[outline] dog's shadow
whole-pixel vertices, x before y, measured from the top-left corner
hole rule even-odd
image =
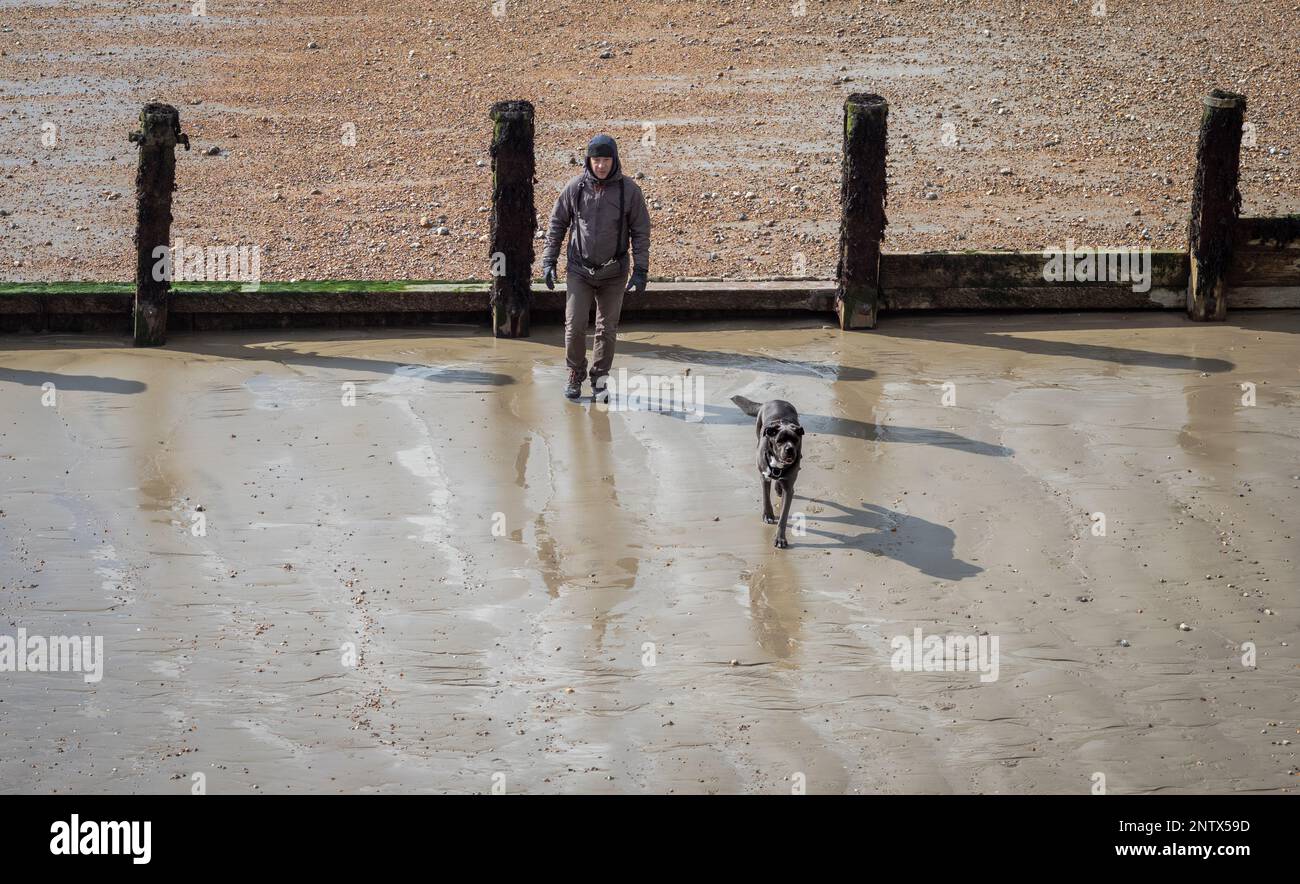
[[[803,498],[809,504],[819,504],[840,511],[841,515],[824,515],[804,512],[805,534],[827,538],[831,543],[800,542],[801,537],[795,534],[794,511],[802,510],[798,506],[800,500],[796,494],[788,532],[791,548],[851,548],[895,559],[933,577],[949,580],[961,580],[980,573],[985,569],[953,557],[955,533],[949,528],[918,517],[868,503],[859,508],[852,508],[836,502],[812,498]],[[868,529],[855,533],[842,533],[813,526],[822,523],[835,523],[849,527]]]

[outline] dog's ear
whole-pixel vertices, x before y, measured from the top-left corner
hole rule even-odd
[[[799,425],[795,425],[795,431],[798,436],[802,437],[804,434],[804,428]]]

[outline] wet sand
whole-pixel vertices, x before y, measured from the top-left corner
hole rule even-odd
[[[888,317],[876,332],[842,333],[817,320],[625,325],[617,368],[704,378],[706,419],[643,411],[607,413],[563,401],[560,328],[543,326],[530,341],[495,341],[478,328],[177,336],[161,351],[132,350],[114,338],[0,338],[0,634],[104,636],[104,680],[88,685],[78,673],[0,673],[0,790],[7,792],[189,792],[193,773],[205,773],[208,792],[433,792],[784,793],[803,775],[808,793],[1082,793],[1103,773],[1109,793],[1293,791],[1297,784],[1296,438],[1300,429],[1295,372],[1300,312],[1236,313],[1226,325],[1192,325],[1177,314]],[[781,552],[760,519],[751,422],[727,402],[730,395],[793,400],[808,428],[796,502],[808,529]],[[1001,674],[895,671],[890,639],[913,632],[998,636]],[[1242,642],[1256,643],[1257,668],[1242,666]],[[340,647],[355,642],[360,665],[343,666]],[[1257,405],[1241,406],[1242,382],[1255,383]],[[1092,535],[1092,512],[1107,514],[1106,536]],[[192,514],[202,506],[207,535],[192,535]],[[40,403],[45,381],[57,387],[57,406]],[[356,406],[341,405],[345,383],[356,384]],[[957,403],[940,404],[948,381]]]

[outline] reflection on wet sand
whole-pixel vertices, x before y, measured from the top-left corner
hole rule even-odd
[[[1183,385],[1183,397],[1186,409],[1186,419],[1178,434],[1180,448],[1203,464],[1226,463],[1232,460],[1236,443],[1233,434],[1237,427],[1237,409],[1246,407],[1240,401],[1243,393],[1238,385],[1216,378],[1202,378],[1196,375],[1189,375]]]
[[[775,551],[749,575],[749,611],[755,639],[763,650],[774,657],[791,665],[797,665],[801,624],[801,597],[800,580],[790,557],[781,552]]]

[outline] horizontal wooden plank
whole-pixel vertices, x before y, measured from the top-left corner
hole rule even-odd
[[[1300,286],[1257,286],[1235,287],[1227,286],[1228,310],[1239,309],[1285,308],[1293,309],[1300,308]]]
[[[894,289],[886,292],[884,310],[907,310],[1054,309],[1088,310],[1169,309],[1184,306],[1186,288],[1156,288],[1140,293],[1123,286],[1074,284],[1045,287],[1036,286],[1005,288],[956,287],[944,289]]]
[[[238,292],[213,294],[176,293],[170,298],[171,312],[192,314],[261,313],[349,313],[444,310],[454,312],[487,310],[488,297],[486,289],[480,293],[424,291],[382,292],[328,292],[306,293]]]
[[[1267,246],[1275,248],[1300,248],[1300,213],[1276,217],[1240,217],[1235,227],[1234,246]]]
[[[1188,275],[1187,253],[1181,251],[1153,250],[1139,257],[1123,249],[1102,249],[1094,252],[1094,279],[1071,281],[1064,274],[1064,261],[1072,256],[1074,268],[1079,268],[1084,256],[1077,245],[1073,254],[1067,252],[1061,258],[1061,279],[1051,280],[1045,275],[1050,259],[1041,252],[888,253],[881,256],[881,284],[886,289],[1004,288],[1050,287],[1060,285],[1107,285],[1100,277],[1104,267],[1107,272],[1118,264],[1109,263],[1107,256],[1115,255],[1117,263],[1124,252],[1130,253],[1131,268],[1148,271],[1150,287],[1186,287]],[[1111,276],[1114,285],[1129,285],[1129,281]]]
[[[44,312],[48,299],[35,294],[17,294],[5,297],[0,297],[0,315],[12,315],[35,314]]]
[[[889,253],[881,255],[883,310],[1082,310],[1183,309],[1189,262],[1185,252],[1151,249],[1148,280],[1058,281],[1044,277],[1050,257],[1042,252],[989,251]],[[174,329],[333,327],[487,321],[490,283],[486,280],[308,280],[261,283],[254,288],[239,282],[177,282],[169,306]],[[836,283],[834,279],[776,279],[758,280],[681,278],[652,279],[646,293],[625,298],[625,314],[653,316],[833,312]],[[131,282],[0,283],[0,331],[88,331],[129,327],[133,292]],[[1234,265],[1228,276],[1230,308],[1300,307],[1300,217],[1281,218],[1242,218],[1237,229]],[[533,311],[548,319],[564,312],[564,283],[549,291],[538,281],[533,284]],[[1102,249],[1094,252],[1099,272],[1107,256],[1128,250]],[[1076,263],[1083,252],[1076,244],[1072,257]]]
[[[1225,280],[1229,287],[1263,287],[1274,289],[1300,286],[1300,215],[1272,218],[1240,218],[1235,231],[1232,261],[1228,268]]]
[[[128,314],[133,310],[134,294],[93,293],[84,295],[71,295],[65,294],[53,295],[45,299],[46,312],[52,315],[61,314]]]
[[[1300,285],[1300,240],[1292,246],[1279,248],[1248,246],[1244,248],[1234,248],[1231,262],[1226,273],[1226,282],[1232,286],[1291,286]]]

